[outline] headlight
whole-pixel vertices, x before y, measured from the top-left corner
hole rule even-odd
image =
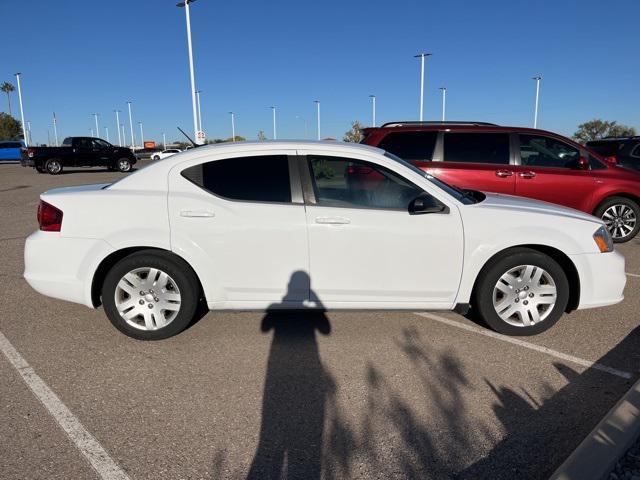
[[[609,232],[605,226],[601,226],[593,235],[593,238],[599,249],[603,253],[609,252],[613,251],[614,247],[612,238]]]

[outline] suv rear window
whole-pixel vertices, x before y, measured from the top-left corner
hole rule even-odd
[[[444,133],[443,149],[444,161],[449,162],[469,163],[508,164],[510,158],[509,135],[505,133],[453,133]]]
[[[585,145],[597,153],[605,157],[610,156],[616,155],[620,146],[615,142],[607,141],[605,142],[587,142]]]
[[[406,132],[393,132],[388,134],[383,138],[378,147],[387,151],[405,160],[414,160],[431,161],[437,138],[438,131],[408,131]]]

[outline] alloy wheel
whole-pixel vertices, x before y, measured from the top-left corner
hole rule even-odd
[[[635,212],[630,206],[622,204],[616,204],[607,208],[602,215],[602,219],[614,239],[622,239],[632,233],[637,223],[637,218]]]

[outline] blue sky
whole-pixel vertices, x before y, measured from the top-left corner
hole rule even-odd
[[[418,118],[419,61],[412,56],[421,51],[433,52],[426,65],[425,119],[440,118],[440,86],[447,86],[447,119],[470,119],[516,125],[532,125],[535,89],[534,74],[542,74],[539,127],[571,135],[579,123],[597,117],[640,127],[640,0],[440,1],[370,1],[366,2],[242,1],[198,0],[191,9],[197,87],[202,90],[202,122],[209,138],[231,136],[229,111],[236,111],[237,133],[253,140],[261,129],[271,138],[271,105],[277,105],[278,138],[304,138],[304,122],[295,116],[306,118],[310,137],[315,136],[315,98],[321,101],[322,135],[341,138],[353,119],[371,123],[370,93],[377,95],[377,122]],[[115,141],[115,108],[126,111],[126,100],[133,101],[134,126],[143,121],[146,139],[160,140],[163,130],[171,140],[180,138],[176,125],[192,132],[191,107],[184,11],[175,7],[175,0],[84,1],[0,0],[4,37],[10,41],[0,63],[0,80],[15,83],[14,72],[21,71],[26,120],[31,120],[34,141],[45,142],[53,110],[57,114],[60,136],[89,134],[95,112],[100,113],[101,136],[106,125]],[[7,111],[6,98],[0,97],[1,108]],[[17,91],[11,104],[17,113]]]

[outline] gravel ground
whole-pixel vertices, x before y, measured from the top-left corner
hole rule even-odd
[[[613,471],[606,477],[610,480],[640,480],[640,437],[635,443],[617,463]]]

